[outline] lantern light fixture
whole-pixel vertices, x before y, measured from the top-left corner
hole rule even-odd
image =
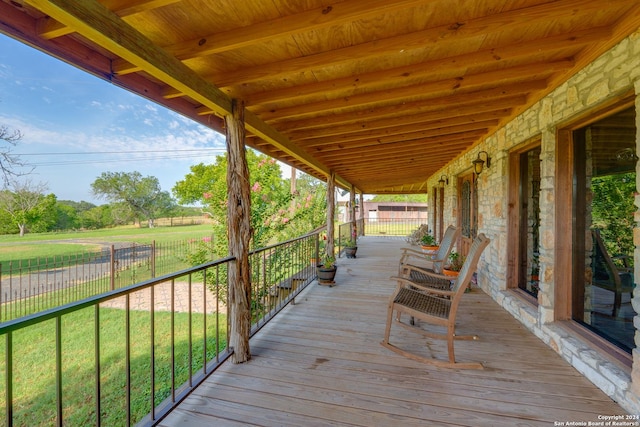
[[[486,151],[480,151],[476,159],[472,161],[474,172],[479,175],[483,170],[485,162],[481,157],[481,154],[484,153],[486,157],[486,167],[490,168],[491,163],[491,159]]]
[[[442,174],[438,182],[440,188],[444,188],[444,186],[449,184],[449,181],[447,176]]]

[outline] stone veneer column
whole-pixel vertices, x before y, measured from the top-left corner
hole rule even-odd
[[[631,392],[627,396],[636,401],[636,407],[640,407],[640,352],[637,347],[640,346],[640,318],[637,314],[634,318],[634,325],[636,329],[634,339],[636,346],[632,351],[633,361],[631,379],[632,377],[631,388]],[[636,210],[635,214],[634,241],[635,248],[634,255],[634,278],[636,282],[640,275],[640,211]],[[640,111],[640,80],[636,80],[634,85],[636,97],[635,101],[636,119],[636,153],[640,154],[640,114],[637,113]],[[635,203],[636,207],[640,207],[640,194],[638,190],[640,187],[640,166],[637,162],[636,167],[636,188]],[[632,305],[636,313],[640,313],[640,292],[633,292]]]

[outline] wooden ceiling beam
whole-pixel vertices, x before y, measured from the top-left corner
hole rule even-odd
[[[77,0],[70,2],[63,0],[24,0],[30,5],[60,22],[72,28],[78,33],[105,49],[123,58],[144,68],[146,72],[164,83],[178,88],[196,101],[209,107],[214,114],[223,116],[231,113],[231,100],[222,91],[203,79],[181,62],[167,53],[98,2],[91,0]],[[290,143],[287,138],[265,123],[247,110],[245,114],[245,123],[248,131],[263,138],[322,173],[327,175],[331,173],[327,166],[319,163],[298,147]],[[348,182],[337,176],[340,185],[351,186]]]
[[[162,7],[171,4],[179,2],[181,0],[103,0],[103,5],[120,17],[124,17]],[[74,32],[73,28],[65,25],[54,19],[45,17],[40,19],[37,24],[39,36],[47,40],[63,36]]]
[[[377,136],[377,130],[382,129],[386,132],[393,131],[393,129],[406,126],[415,127],[415,130],[425,130],[442,128],[459,125],[463,125],[476,122],[501,118],[509,114],[512,109],[504,108],[488,111],[481,111],[477,113],[471,111],[466,115],[459,115],[451,117],[447,116],[434,119],[429,115],[425,114],[419,114],[399,116],[370,122],[323,128],[294,132],[288,135],[291,141],[298,143],[302,141],[309,142],[313,142],[315,139],[333,137],[332,142],[347,140],[352,136],[361,135]]]
[[[313,152],[315,157],[323,159],[327,159],[332,155],[347,155],[352,152],[358,152],[361,156],[365,151],[368,153],[379,152],[383,150],[392,151],[403,148],[417,148],[422,150],[426,147],[447,147],[451,144],[461,140],[475,140],[484,133],[482,130],[469,131],[428,137],[418,137],[414,139],[403,139],[399,138],[382,141],[376,139],[372,140],[363,141],[345,146],[334,145],[334,146],[317,147],[309,151]]]
[[[348,87],[361,89],[378,85],[382,82],[402,82],[411,78],[426,77],[439,73],[457,70],[462,71],[466,70],[469,64],[476,66],[494,64],[498,65],[504,62],[531,57],[531,51],[547,55],[553,53],[579,49],[587,44],[611,35],[610,26],[592,29],[563,34],[526,42],[520,42],[503,46],[495,46],[478,52],[474,52],[417,63],[411,65],[337,79],[330,80],[304,85],[300,85],[272,91],[247,93],[242,96],[247,105],[260,104],[307,97],[319,93],[325,94],[337,91],[342,91]],[[184,95],[170,87],[163,93],[167,99]]]
[[[311,150],[317,147],[324,147],[330,144],[335,144],[341,147],[348,148],[355,142],[376,140],[374,141],[385,142],[387,138],[411,139],[422,138],[472,131],[481,130],[485,132],[489,129],[495,127],[499,122],[498,118],[491,119],[434,128],[434,127],[424,129],[420,124],[412,125],[407,125],[385,129],[383,132],[368,132],[348,134],[341,137],[331,137],[306,141],[300,145],[307,150]]]
[[[396,54],[402,49],[405,53],[415,49],[422,49],[431,43],[443,46],[448,43],[457,44],[479,36],[485,37],[489,34],[521,29],[523,27],[538,22],[544,23],[564,17],[590,14],[608,7],[618,7],[622,4],[631,4],[636,0],[621,0],[617,3],[577,0],[562,0],[485,16],[462,22],[454,22],[399,36],[376,40],[348,47],[282,61],[259,65],[255,67],[232,70],[205,76],[204,79],[211,81],[219,87],[223,87],[258,81],[262,79],[272,79],[317,68],[324,68],[352,61],[357,59],[378,58],[385,55]]]
[[[220,33],[214,33],[165,47],[164,50],[181,60],[186,60],[242,48],[248,46],[269,41],[281,37],[303,32],[310,31],[386,14],[399,10],[423,4],[433,0],[368,0],[364,8],[361,0],[348,0],[333,3],[329,5],[268,21],[256,23]],[[114,70],[120,74],[127,74],[141,70],[133,64],[121,60],[115,61]]]
[[[443,89],[436,92],[430,91],[422,92],[418,86],[413,89],[421,92],[414,92],[410,99],[414,101],[427,101],[433,105],[450,106],[455,103],[451,99],[458,97],[478,102],[491,100],[498,95],[504,96],[511,95],[526,94],[530,92],[547,88],[547,80],[536,80],[504,85],[495,84],[489,88],[483,87],[455,88]],[[393,104],[398,111],[404,110],[407,99],[402,97],[396,98],[395,91],[388,96],[391,100],[381,95],[384,99],[378,102],[372,99],[366,98],[370,102],[357,103],[360,99],[353,100],[339,100],[302,106],[299,106],[297,111],[293,109],[284,109],[288,115],[282,116],[283,112],[265,112],[259,116],[265,120],[276,118],[291,117],[316,116],[323,112],[327,114],[338,112],[352,113],[358,109],[388,107]],[[485,82],[485,86],[491,84]],[[386,104],[381,103],[386,100]],[[317,107],[319,110],[312,109]]]
[[[298,105],[292,105],[279,109],[266,106],[250,109],[256,114],[267,120],[276,117],[295,117],[313,113],[318,114],[324,111],[334,112],[339,109],[365,106],[371,104],[382,104],[386,102],[403,102],[409,99],[423,98],[432,98],[445,95],[494,87],[498,84],[502,85],[526,83],[533,80],[547,80],[553,72],[569,69],[574,63],[570,60],[557,61],[523,65],[491,72],[467,75],[438,81],[417,84],[401,87],[396,87],[392,90],[385,89],[330,99],[322,101]]]
[[[448,152],[430,153],[427,155],[424,150],[416,150],[401,152],[395,155],[390,155],[383,158],[373,155],[364,157],[357,162],[361,167],[352,162],[356,159],[345,157],[341,157],[335,160],[334,165],[341,168],[346,176],[353,172],[359,173],[365,171],[369,171],[372,167],[377,168],[384,168],[390,165],[398,165],[398,167],[408,167],[414,163],[438,165],[444,160],[450,159],[452,150],[457,150],[456,153],[460,153],[469,148],[469,144],[459,144],[455,146],[460,148],[451,147]]]
[[[515,106],[526,104],[527,98],[523,94],[502,96],[498,94],[492,100],[470,100],[463,96],[455,95],[449,99],[456,108],[447,109],[445,104],[433,105],[432,100],[412,102],[405,103],[400,110],[396,105],[327,116],[326,115],[304,120],[279,122],[279,128],[282,132],[321,129],[334,126],[351,126],[365,128],[374,125],[378,122],[405,117],[407,111],[411,111],[413,115],[424,115],[433,120],[462,116],[503,109],[511,109]]]

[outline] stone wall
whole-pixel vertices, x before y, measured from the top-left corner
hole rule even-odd
[[[449,176],[449,184],[445,189],[445,224],[457,224],[456,176],[470,172],[471,165],[480,150],[487,151],[492,159],[491,167],[480,174],[478,184],[478,230],[493,239],[479,263],[478,284],[502,306],[584,375],[632,414],[640,414],[640,354],[633,350],[634,365],[631,372],[612,362],[592,345],[561,325],[554,321],[555,197],[555,180],[557,132],[558,127],[590,112],[609,101],[634,90],[636,95],[640,94],[640,31],[629,37],[579,72],[558,88],[480,144],[443,168],[430,178],[428,188],[436,187],[440,175]],[[537,138],[541,140],[540,231],[540,290],[537,309],[507,289],[507,254],[508,176],[509,150]],[[640,230],[635,228],[635,277],[640,277]],[[640,293],[635,293],[632,303],[636,312],[640,311]],[[640,114],[636,114],[637,129],[640,133]],[[636,96],[636,111],[640,111],[640,97]],[[635,327],[640,330],[640,317],[635,317]],[[637,149],[640,154],[640,136],[637,136]],[[636,205],[640,207],[640,196],[636,196]],[[640,343],[640,335],[636,332],[636,344]],[[640,214],[636,214],[636,221],[640,221]]]

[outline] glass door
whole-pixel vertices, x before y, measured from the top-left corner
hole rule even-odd
[[[590,124],[573,132],[574,156],[573,232],[576,249],[573,254],[573,264],[576,269],[572,290],[572,318],[629,353],[634,346],[635,328],[633,324],[635,313],[631,301],[635,286],[633,263],[634,248],[633,235],[635,204],[637,155],[636,150],[635,108],[629,108]]]

